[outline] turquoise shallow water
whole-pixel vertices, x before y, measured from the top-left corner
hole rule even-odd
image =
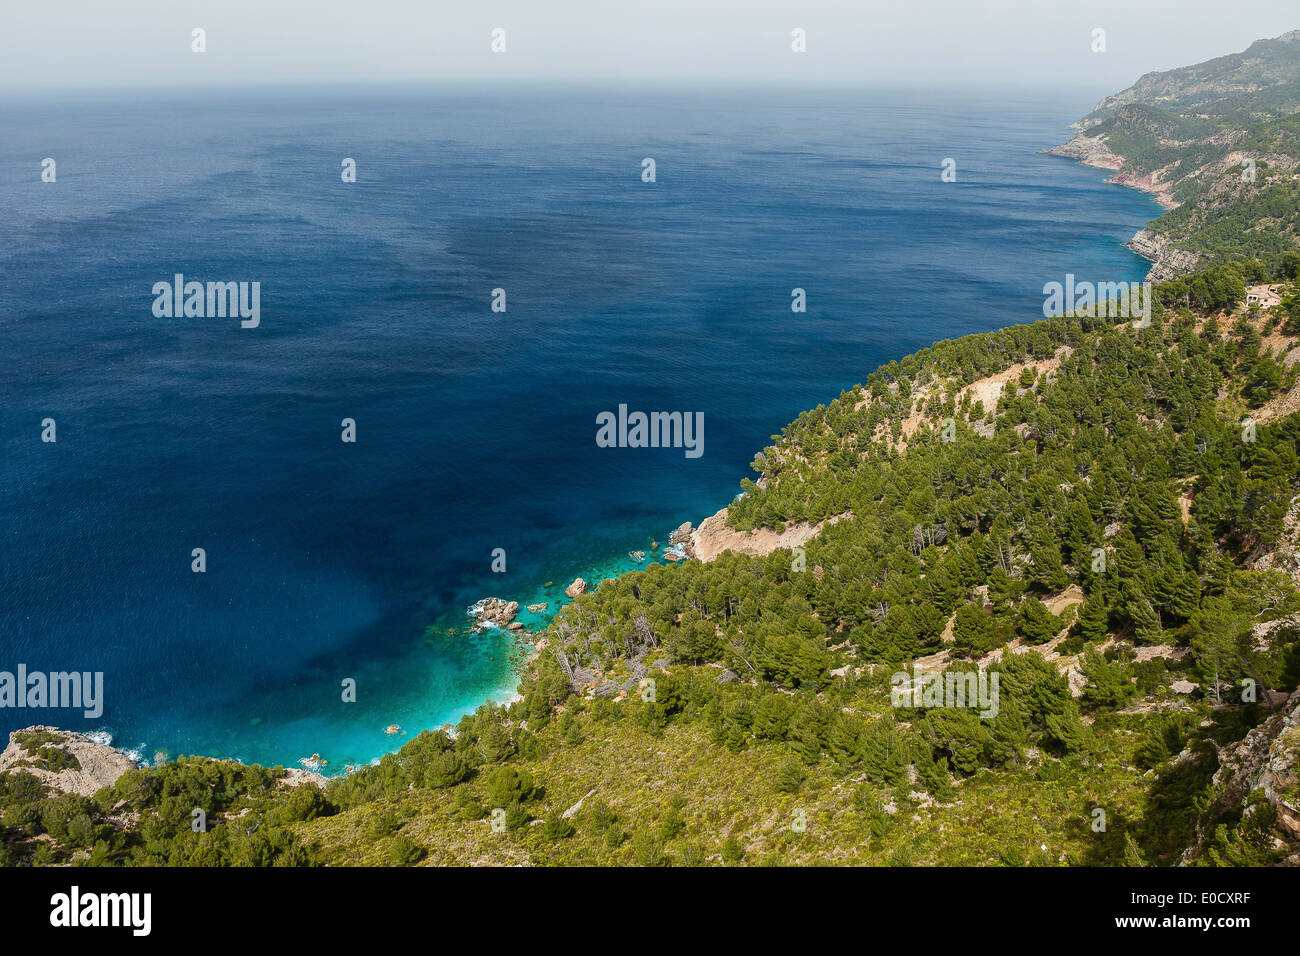
[[[336,772],[514,690],[509,636],[466,631],[466,608],[485,596],[555,604],[574,575],[596,580],[632,565],[626,554],[728,503],[755,452],[798,413],[861,381],[875,366],[943,338],[1040,318],[1043,284],[1071,273],[1096,280],[1139,280],[1146,265],[1119,244],[1159,211],[1146,197],[1105,183],[1103,173],[1042,154],[1090,104],[1087,96],[887,93],[462,92],[394,89],[358,92],[206,93],[180,100],[138,94],[33,106],[0,101],[0,330],[5,340],[0,396],[0,669],[104,671],[105,712],[95,721],[72,711],[0,711],[3,731],[39,721],[108,734],[121,747],[290,764],[318,752]],[[228,319],[156,319],[151,287],[179,271],[193,278],[261,282],[261,326],[251,331]],[[688,459],[680,449],[597,448],[595,415],[625,402],[631,409],[701,411],[706,419],[704,455]],[[43,156],[58,158],[57,184],[38,181]],[[38,441],[43,418],[58,420],[57,444]],[[341,158],[357,159],[358,182],[340,182]],[[793,287],[807,290],[808,313],[790,313]],[[957,183],[939,181],[944,157],[958,160]],[[357,420],[357,443],[340,442],[342,418]],[[190,572],[192,548],[206,548],[207,572]],[[509,290],[506,313],[489,309],[495,287]],[[657,183],[640,181],[644,157],[656,158]],[[507,550],[507,573],[491,572],[493,548]],[[343,679],[357,680],[357,702],[341,701]]]

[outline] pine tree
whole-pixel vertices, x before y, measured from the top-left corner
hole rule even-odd
[[[1124,839],[1123,866],[1128,867],[1146,867],[1148,864],[1131,832],[1126,832]]]
[[[802,785],[805,778],[805,773],[801,761],[797,758],[792,756],[783,761],[777,772],[774,782],[776,789],[785,793],[796,793]]]
[[[1109,631],[1109,617],[1108,610],[1102,601],[1090,595],[1086,599],[1082,606],[1077,620],[1078,630],[1084,641],[1091,643],[1103,639]]]
[[[1031,563],[1029,578],[1032,584],[1045,593],[1057,592],[1068,586],[1069,578],[1065,569],[1060,549],[1053,536],[1044,529],[1037,535],[1037,539],[1030,549]]]

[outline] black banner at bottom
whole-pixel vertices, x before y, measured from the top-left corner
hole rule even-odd
[[[1132,936],[1181,940],[1192,934],[1227,945],[1242,934],[1270,936],[1293,931],[1295,899],[1300,898],[1300,869],[1147,869],[619,869],[277,869],[243,870],[42,868],[0,870],[0,894],[6,913],[6,940],[43,936],[141,940],[251,940],[250,933],[329,934],[346,931],[397,939],[433,918],[480,931],[495,927],[546,932],[544,923],[516,922],[520,917],[584,913],[603,925],[613,912],[643,911],[642,929],[670,931],[687,915],[714,912],[690,936],[704,939],[710,926],[733,947],[751,932],[763,943],[774,924],[788,918],[792,930],[829,919],[865,920],[869,925],[931,926],[948,934],[961,919],[979,920],[994,933],[1042,931],[1079,940]]]

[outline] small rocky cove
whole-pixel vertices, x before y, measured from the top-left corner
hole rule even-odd
[[[32,774],[54,791],[88,796],[115,783],[126,771],[149,765],[108,744],[76,732],[39,725],[12,732],[0,759],[0,773],[21,770]],[[669,565],[691,560],[712,561],[724,550],[759,555],[805,543],[821,531],[822,524],[790,526],[779,533],[772,528],[741,532],[728,527],[726,507],[694,526],[689,520],[674,528],[665,547],[652,540],[648,549],[629,551],[626,556],[637,566],[656,561]],[[512,666],[520,674],[547,644],[540,632],[565,602],[538,601],[523,606],[526,613],[537,618],[532,627],[520,620],[521,601],[494,596],[486,596],[467,609],[471,634],[498,628],[513,635]],[[556,657],[576,693],[619,699],[637,691],[651,671],[666,663],[647,628],[637,652],[617,674],[605,674],[572,664],[562,650]],[[279,785],[291,787],[307,783],[323,787],[328,780],[323,772],[330,762],[318,752],[298,761],[301,766],[286,768]],[[562,591],[570,601],[578,598],[599,584],[577,575]],[[406,739],[410,733],[394,722],[381,729],[387,737]],[[739,680],[736,673],[721,668],[716,678],[721,684]],[[159,753],[154,763],[166,762],[166,755]],[[345,773],[357,768],[347,764]]]

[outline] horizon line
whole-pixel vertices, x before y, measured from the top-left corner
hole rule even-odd
[[[796,80],[751,78],[721,79],[716,77],[646,78],[549,77],[545,78],[514,77],[481,79],[429,78],[366,78],[362,79],[308,78],[273,80],[234,80],[218,83],[198,81],[171,85],[150,81],[86,85],[56,85],[35,82],[28,85],[0,86],[0,96],[36,95],[51,96],[150,92],[184,95],[205,92],[265,92],[301,90],[327,90],[337,92],[391,89],[420,89],[596,92],[615,90],[623,92],[670,90],[676,91],[777,92],[829,91],[848,92],[891,90],[942,91],[945,98],[961,98],[969,90],[1019,91],[1029,96],[1044,90],[1081,91],[1112,88],[1101,81],[1036,83],[1032,87],[1019,80],[981,80],[965,83],[954,91],[951,81],[938,79]]]

